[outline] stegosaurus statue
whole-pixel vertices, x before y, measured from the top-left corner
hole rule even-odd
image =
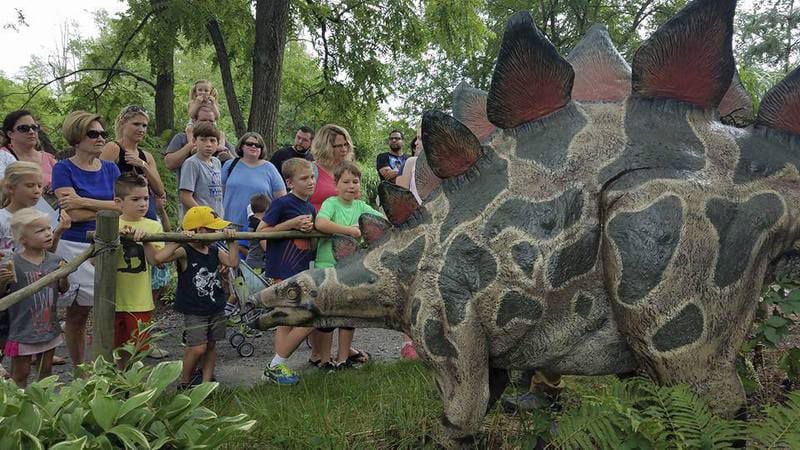
[[[751,326],[759,293],[770,264],[793,247],[800,234],[800,71],[795,70],[765,96],[753,125],[745,129],[722,124],[719,111],[747,110],[749,100],[737,81],[731,45],[735,0],[696,0],[663,25],[636,51],[630,68],[616,51],[603,27],[596,25],[566,60],[561,57],[524,11],[509,18],[488,94],[462,85],[455,95],[454,118],[439,112],[425,113],[422,123],[423,153],[416,165],[416,188],[424,203],[420,207],[409,191],[387,183],[379,188],[388,221],[364,215],[359,223],[369,247],[361,250],[355,241],[337,237],[334,250],[341,259],[336,268],[309,270],[261,292],[260,303],[271,310],[260,319],[260,326],[290,325],[385,327],[410,334],[423,361],[431,367],[444,404],[444,427],[453,439],[467,438],[478,431],[487,408],[504,391],[508,369],[541,370],[557,374],[601,375],[642,369],[661,384],[687,383],[712,398],[715,410],[730,417],[746,400],[734,368],[735,357]]]

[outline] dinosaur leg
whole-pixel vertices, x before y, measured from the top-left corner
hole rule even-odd
[[[667,359],[661,358],[661,363],[656,366],[653,375],[660,384],[671,385],[683,383],[692,386],[695,391],[705,398],[712,410],[725,417],[732,418],[747,404],[744,390],[736,372],[734,362],[725,360],[721,358],[713,358],[700,366],[697,358],[688,356]]]
[[[487,412],[501,396],[509,383],[509,375],[507,370],[503,369],[491,368],[489,374],[489,399],[487,407]]]

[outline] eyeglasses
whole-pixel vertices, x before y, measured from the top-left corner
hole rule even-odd
[[[104,139],[108,138],[108,134],[106,131],[102,130],[89,130],[86,132],[86,136],[91,139],[96,139],[100,137]]]
[[[148,114],[147,110],[143,107],[138,105],[128,105],[122,110],[122,114],[137,113],[141,113]]]
[[[38,125],[34,124],[30,125],[25,124],[23,125],[19,125],[14,129],[19,132],[23,133],[27,133],[31,131],[36,132],[38,132],[40,128]]]
[[[247,146],[263,149],[264,147],[263,145],[257,142],[244,142],[242,145],[242,147]]]
[[[395,140],[403,140],[403,137],[389,137],[389,139],[390,141]]]

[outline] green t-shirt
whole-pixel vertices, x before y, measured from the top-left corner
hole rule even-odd
[[[381,216],[383,215],[363,201],[356,199],[352,201],[350,205],[345,205],[336,197],[330,197],[323,202],[319,211],[316,217],[323,217],[339,225],[346,226],[353,226],[358,224],[358,220],[361,215],[365,213]],[[333,253],[332,243],[331,239],[320,239],[318,244],[315,263],[315,268],[324,268],[336,266],[336,262]]]

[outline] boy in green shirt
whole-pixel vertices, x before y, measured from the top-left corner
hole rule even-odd
[[[315,229],[325,233],[346,235],[358,239],[362,238],[358,223],[359,217],[365,213],[384,216],[359,198],[361,183],[361,172],[358,166],[350,162],[345,162],[334,172],[334,179],[336,183],[337,196],[326,199],[322,204],[315,221]],[[354,332],[353,328],[339,328],[337,368],[346,368],[351,367],[353,363],[363,363],[370,359],[366,352],[351,349]],[[321,239],[318,244],[315,262],[315,268],[325,268],[335,266],[336,262],[334,258],[331,239]],[[330,340],[325,339],[329,344],[322,344],[330,346]],[[332,328],[322,330],[332,332]],[[323,350],[321,353],[330,353]]]

